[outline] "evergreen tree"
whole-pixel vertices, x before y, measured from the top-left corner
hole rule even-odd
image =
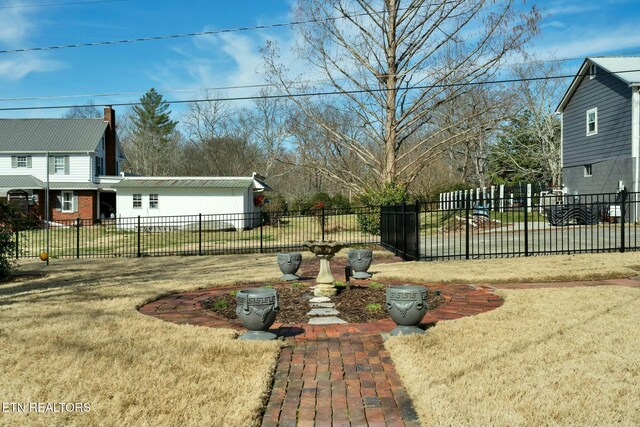
[[[177,154],[179,137],[176,131],[177,122],[170,119],[169,104],[164,101],[162,95],[152,88],[140,98],[141,105],[133,107],[131,116],[132,132],[131,140],[127,146],[127,153],[128,165],[133,172],[145,175],[160,176],[171,173],[171,167]]]

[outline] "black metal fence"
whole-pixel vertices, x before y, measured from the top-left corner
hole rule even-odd
[[[571,195],[538,194],[527,196],[518,204],[503,203],[485,204],[469,193],[462,205],[438,202],[382,208],[381,231],[383,246],[408,260],[413,259],[429,260],[494,258],[563,253],[563,254],[636,250],[640,249],[640,205],[637,193],[620,192],[603,194]],[[414,210],[419,219],[418,223],[411,223],[410,219]],[[407,244],[416,240],[418,244],[413,246]]]
[[[47,230],[43,221],[15,233],[15,258],[36,257],[48,248],[49,256],[58,258],[167,256],[172,255],[199,255],[272,252],[303,249],[302,242],[309,240],[339,240],[351,245],[379,244],[379,236],[365,232],[361,226],[361,218],[379,215],[380,207],[357,207],[345,209],[319,209],[315,211],[296,211],[242,214],[229,214],[101,219],[79,219],[51,222]]]

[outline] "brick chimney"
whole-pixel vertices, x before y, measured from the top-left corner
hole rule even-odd
[[[104,109],[104,121],[108,123],[105,133],[105,169],[106,175],[117,175],[116,158],[116,125],[115,112],[111,106],[106,106]]]

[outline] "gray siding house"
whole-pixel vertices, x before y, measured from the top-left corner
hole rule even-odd
[[[640,192],[639,182],[640,104],[640,57],[599,57],[586,59],[561,101],[557,109],[562,118],[562,151],[563,185],[567,194],[613,193],[624,187],[629,191]]]

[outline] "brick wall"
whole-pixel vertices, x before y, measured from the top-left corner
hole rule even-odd
[[[76,191],[78,204],[75,208],[76,212],[63,212],[57,209],[58,197],[62,192],[52,190],[50,193],[50,218],[52,221],[69,220],[74,220],[79,217],[86,220],[98,218],[97,211],[97,192],[85,190],[83,191]],[[35,217],[45,220],[45,190],[39,190],[33,192],[38,195],[38,204],[30,207],[30,210]]]
[[[97,200],[97,192],[93,191],[76,191],[77,196],[78,206],[75,206],[75,212],[63,212],[60,210],[56,209],[57,205],[57,199],[61,192],[59,191],[50,191],[50,199],[51,217],[52,221],[65,220],[72,220],[77,218],[88,219],[95,219],[97,216],[96,204]]]

